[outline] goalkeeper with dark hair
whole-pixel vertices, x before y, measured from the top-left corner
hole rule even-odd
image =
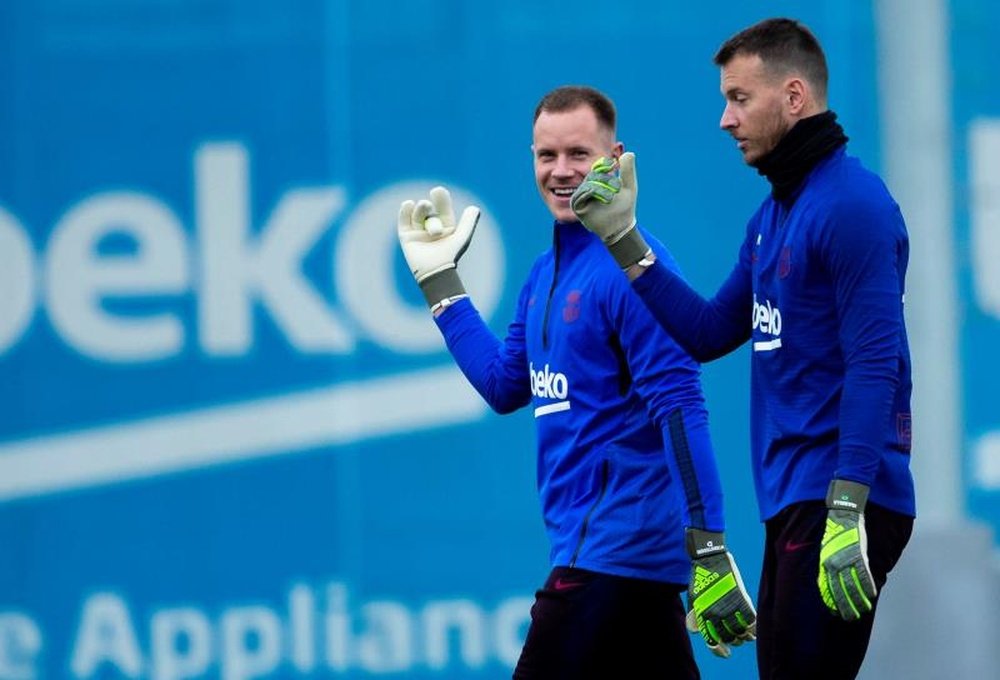
[[[716,54],[726,104],[720,125],[735,138],[745,161],[768,179],[773,189],[749,222],[735,268],[712,300],[704,300],[659,260],[635,225],[636,180],[633,155],[625,154],[619,164],[607,158],[597,163],[573,197],[573,209],[587,227],[599,234],[653,315],[698,360],[719,358],[752,339],[751,448],[757,496],[766,536],[758,609],[758,664],[761,679],[847,680],[856,676],[866,653],[879,591],[909,540],[915,511],[913,482],[910,471],[910,362],[902,307],[909,240],[899,208],[880,179],[845,152],[846,137],[826,103],[827,70],[824,55],[814,36],[797,21],[772,18],[736,34]]]

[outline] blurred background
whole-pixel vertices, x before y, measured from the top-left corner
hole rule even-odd
[[[987,0],[778,1],[766,3],[560,2],[433,0],[3,0],[0,4],[0,495],[0,680],[44,678],[505,678],[517,659],[534,591],[549,569],[534,481],[534,430],[530,412],[501,417],[489,412],[454,367],[397,250],[394,219],[399,202],[441,182],[486,211],[461,271],[490,327],[502,334],[531,263],[551,242],[551,218],[535,192],[529,147],[533,109],[544,92],[563,83],[590,83],[614,97],[620,112],[619,136],[640,158],[640,220],[667,243],[696,289],[711,294],[733,264],[746,220],[769,189],[717,128],[723,105],[712,55],[729,35],[766,16],[798,17],[818,33],[831,68],[830,102],[850,138],[849,149],[886,178],[909,223],[912,251],[907,300],[915,382],[913,467],[919,491],[917,532],[885,592],[863,678],[995,678],[1000,591],[995,532],[1000,524],[1000,358],[1000,96],[996,87],[1000,6]],[[748,354],[744,349],[703,369],[727,502],[728,534],[752,593],[757,589],[762,540],[748,463]],[[757,677],[752,646],[719,661],[695,644],[705,679]]]

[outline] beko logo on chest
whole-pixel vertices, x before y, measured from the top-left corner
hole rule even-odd
[[[535,371],[532,362],[529,366],[530,376],[530,385],[532,394],[541,398],[560,399],[566,399],[568,394],[568,380],[565,374],[551,371],[549,364],[545,364],[542,370]]]
[[[542,399],[556,399],[560,401],[544,405],[535,409],[535,417],[570,409],[570,403],[568,399],[569,386],[567,377],[564,373],[552,371],[547,362],[541,370],[535,370],[533,362],[529,363],[530,387],[532,395]]]
[[[781,347],[782,316],[778,307],[772,305],[771,301],[767,299],[763,303],[759,303],[755,294],[754,297],[752,320],[752,326],[753,330],[772,336],[770,340],[754,341],[753,346],[754,351],[770,351]]]

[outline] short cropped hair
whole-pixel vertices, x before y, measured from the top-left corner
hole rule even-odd
[[[717,66],[723,67],[735,57],[741,55],[757,55],[769,71],[778,74],[799,73],[814,87],[819,98],[825,100],[827,91],[828,71],[824,53],[815,35],[801,23],[793,19],[783,18],[773,18],[764,20],[745,29],[732,36],[719,49],[712,60]]]
[[[559,87],[544,95],[536,107],[533,122],[544,112],[553,113],[572,111],[581,106],[587,106],[593,111],[599,123],[613,132],[616,130],[616,107],[609,97],[593,87],[573,85]]]

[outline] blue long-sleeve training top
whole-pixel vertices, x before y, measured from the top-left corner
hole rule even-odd
[[[908,256],[908,237],[900,210],[881,180],[839,147],[814,167],[794,194],[782,202],[769,195],[750,220],[735,268],[711,301],[702,298],[668,267],[654,264],[632,286],[663,326],[701,362],[716,358],[752,339],[751,398],[751,452],[759,510],[765,521],[793,502],[824,499],[831,478],[847,479],[871,485],[870,501],[911,516],[915,514],[913,483],[910,471],[911,397],[910,359],[903,315],[904,282]]]
[[[687,584],[690,566],[684,547],[684,526],[724,530],[721,487],[711,444],[698,365],[661,329],[608,256],[601,241],[578,224],[555,223],[553,248],[538,257],[519,295],[515,315],[502,342],[489,329],[469,300],[461,300],[436,318],[447,345],[465,376],[495,411],[504,413],[532,404],[537,429],[537,481],[546,531],[551,542],[551,566],[573,566],[609,574]],[[665,249],[649,237],[662,263],[675,267]]]

